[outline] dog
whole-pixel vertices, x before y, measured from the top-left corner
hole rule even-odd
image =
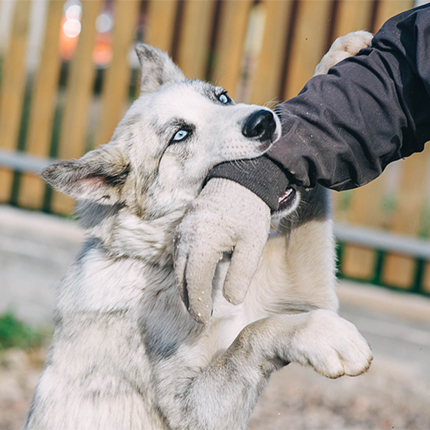
[[[245,429],[254,407],[272,372],[293,361],[312,368],[326,377],[355,376],[367,370],[372,359],[371,349],[356,328],[337,314],[334,242],[327,193],[320,186],[309,192],[298,189],[274,217],[281,220],[277,231],[269,237],[255,277],[244,302],[236,307],[223,298],[221,290],[229,263],[227,258],[219,262],[213,286],[214,314],[207,325],[199,324],[190,316],[181,299],[176,285],[173,263],[175,231],[191,203],[198,195],[208,171],[220,162],[258,157],[280,136],[281,124],[276,115],[266,107],[234,103],[223,88],[199,81],[187,79],[166,54],[141,43],[136,49],[142,68],[142,92],[121,121],[109,143],[88,153],[78,160],[57,163],[44,170],[42,177],[58,190],[78,199],[77,214],[88,237],[80,254],[59,287],[54,316],[55,332],[25,426],[26,430],[168,430],[222,430]],[[332,54],[321,67],[326,68],[334,62]],[[347,43],[335,49],[345,53]]]

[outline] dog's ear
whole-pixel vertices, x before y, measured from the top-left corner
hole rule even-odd
[[[141,92],[146,93],[153,91],[163,84],[183,81],[185,78],[181,70],[177,67],[166,53],[149,45],[143,44],[136,44],[136,52],[142,69]]]
[[[111,145],[105,145],[104,147],[91,151],[78,160],[57,163],[48,167],[41,172],[41,176],[45,181],[58,190],[72,197],[79,199],[85,199],[108,205],[114,204],[120,202],[122,188],[125,182],[130,169],[130,164],[119,148]]]

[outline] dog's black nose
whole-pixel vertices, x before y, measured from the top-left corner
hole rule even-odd
[[[265,110],[260,110],[253,113],[247,118],[242,130],[243,135],[248,138],[255,138],[260,141],[265,141],[271,139],[276,129],[276,124],[275,119],[271,111]]]

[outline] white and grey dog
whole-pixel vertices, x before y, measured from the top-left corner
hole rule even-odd
[[[174,234],[190,204],[198,195],[208,171],[219,162],[256,157],[264,153],[280,133],[280,121],[269,109],[253,105],[235,104],[222,88],[199,81],[187,80],[166,54],[146,45],[138,45],[137,50],[143,71],[142,92],[118,126],[110,143],[87,154],[79,160],[56,164],[43,171],[43,177],[58,190],[78,199],[78,215],[88,237],[81,253],[60,285],[55,312],[55,333],[25,428],[40,430],[245,429],[257,401],[272,372],[291,362],[311,366],[319,373],[330,378],[359,375],[367,369],[372,358],[370,348],[354,326],[337,315],[338,302],[335,292],[334,243],[325,192],[320,188],[308,193],[295,192],[281,215],[294,214],[294,224],[285,218],[279,231],[268,240],[258,271],[243,303],[235,307],[223,298],[221,290],[229,261],[220,261],[213,287],[213,315],[208,324],[199,324],[190,316],[179,295],[173,268]]]

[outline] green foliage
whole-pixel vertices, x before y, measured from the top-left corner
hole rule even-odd
[[[40,346],[46,336],[41,330],[35,330],[17,318],[12,311],[8,311],[0,316],[0,350],[6,349],[14,347],[24,349]]]

